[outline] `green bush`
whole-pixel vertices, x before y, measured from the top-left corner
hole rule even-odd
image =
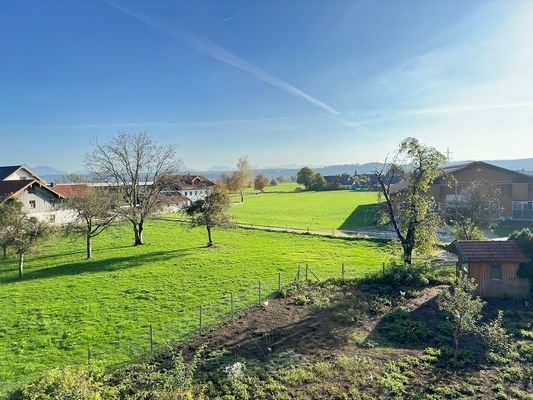
[[[432,332],[428,328],[425,322],[412,319],[410,313],[404,310],[399,310],[384,317],[382,321],[384,325],[381,330],[389,341],[404,344],[418,344],[428,339],[432,336]]]
[[[21,397],[24,400],[110,400],[118,398],[115,390],[106,386],[107,376],[93,372],[89,374],[87,370],[64,369],[66,370],[52,369],[46,374],[32,383],[29,384],[22,388]]]

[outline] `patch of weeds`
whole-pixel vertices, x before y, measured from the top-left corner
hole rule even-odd
[[[420,356],[420,360],[426,363],[431,364],[438,362],[439,359],[441,355],[441,350],[435,348],[429,347],[424,350],[424,352],[422,356]]]
[[[373,296],[368,302],[368,308],[369,312],[375,315],[382,315],[390,311],[393,305],[390,299],[385,297]]]
[[[403,392],[405,386],[409,381],[408,377],[403,374],[401,369],[397,362],[388,362],[385,366],[385,371],[383,375],[379,381],[380,385],[390,394],[396,396],[400,396]]]
[[[518,388],[512,387],[509,390],[511,395],[513,399],[522,400],[533,400],[533,394],[524,391]]]
[[[521,368],[512,366],[508,366],[501,368],[501,376],[505,381],[514,382],[518,381],[522,378],[523,374]]]
[[[427,340],[432,336],[432,332],[428,328],[425,322],[412,319],[410,313],[404,310],[399,310],[384,317],[381,322],[385,325],[381,329],[387,339],[393,342],[404,344],[417,344]]]
[[[517,350],[519,354],[522,359],[528,362],[533,362],[533,343],[531,343],[524,341],[519,341],[517,344]]]

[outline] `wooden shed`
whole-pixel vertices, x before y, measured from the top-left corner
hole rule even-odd
[[[471,277],[475,278],[477,285],[476,294],[486,298],[525,298],[530,296],[530,284],[528,279],[518,278],[517,273],[520,265],[529,261],[515,242],[510,240],[506,241],[465,241],[456,241],[456,247],[458,254],[458,262],[457,266],[458,272],[466,273]]]

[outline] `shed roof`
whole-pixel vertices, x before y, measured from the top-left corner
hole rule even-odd
[[[487,241],[461,240],[456,242],[456,248],[460,257],[467,262],[517,262],[524,263],[530,261],[523,253],[515,241],[511,240],[497,241]]]

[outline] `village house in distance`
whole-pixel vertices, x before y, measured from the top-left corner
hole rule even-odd
[[[0,202],[13,198],[19,200],[23,205],[23,210],[27,215],[49,223],[59,225],[69,223],[75,218],[75,214],[69,210],[62,207],[62,200],[79,193],[79,188],[85,185],[93,185],[102,186],[98,184],[49,183],[34,173],[27,167],[23,165],[15,166],[0,166]],[[198,200],[203,199],[216,184],[204,176],[187,174],[177,176],[176,184],[163,192],[162,203],[171,210],[179,210]]]
[[[460,206],[461,200],[461,192],[470,182],[481,181],[499,190],[499,199],[489,204],[490,220],[510,220],[533,221],[533,176],[517,171],[510,170],[480,161],[476,161],[448,166],[442,168],[443,175],[435,180],[430,191],[436,202],[439,211],[445,214],[448,209]],[[407,188],[408,181],[403,180],[390,187],[391,194],[398,195],[401,202],[401,192]],[[454,178],[450,181],[449,177]]]

